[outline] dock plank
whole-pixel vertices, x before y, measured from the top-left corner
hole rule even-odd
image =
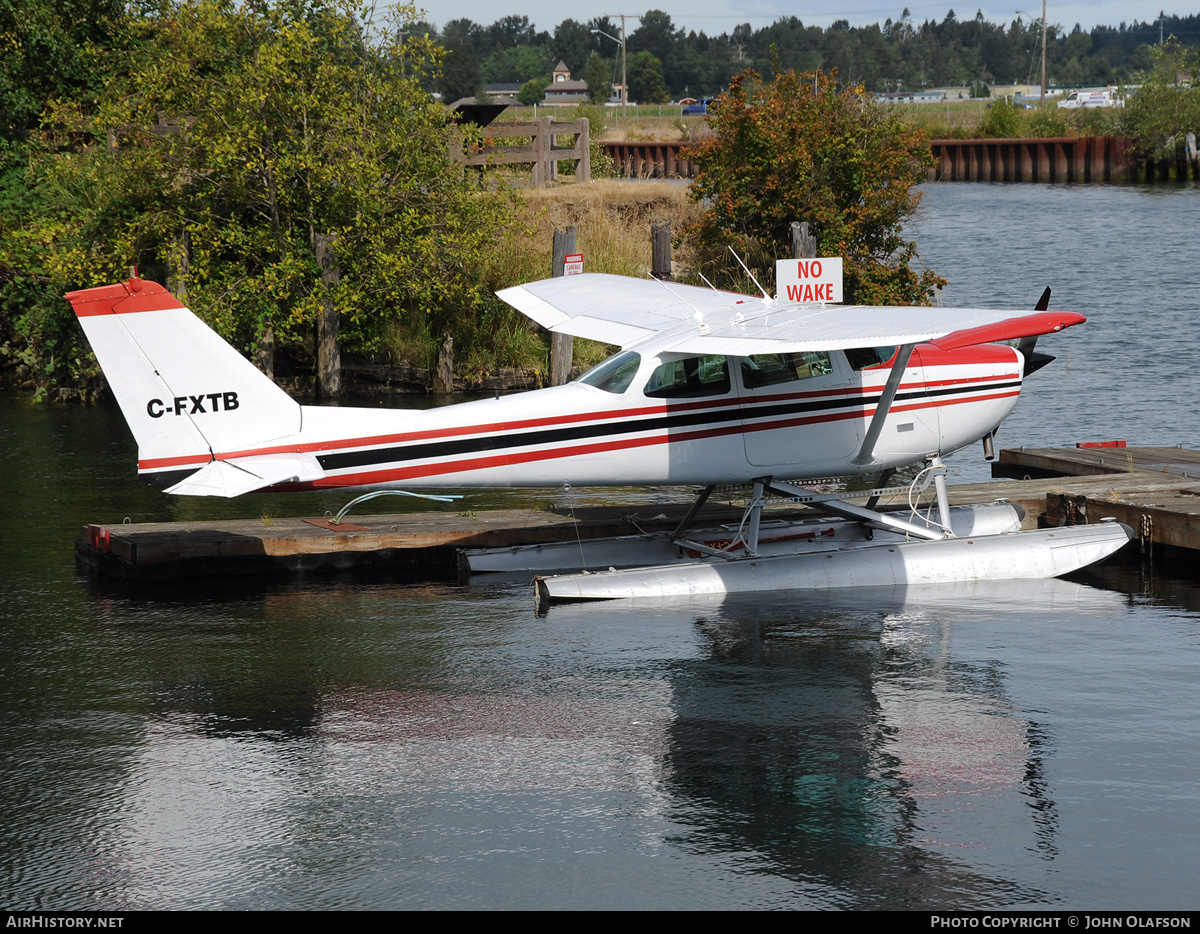
[[[1071,476],[1133,472],[1137,470],[1176,474],[1186,477],[1200,477],[1200,452],[1178,447],[1125,447],[1127,448],[1003,449],[993,470],[993,476],[1021,478],[1022,471],[1030,472],[1030,476],[1048,473]]]

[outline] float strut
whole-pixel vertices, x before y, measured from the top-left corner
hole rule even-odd
[[[886,468],[880,472],[875,481],[875,487],[881,489],[889,482],[896,472],[896,468]],[[875,510],[881,496],[877,495],[871,497],[867,502],[865,507],[869,510]]]
[[[753,500],[750,506],[750,518],[746,541],[747,552],[756,555],[759,542],[759,534],[761,515],[764,502],[763,496],[764,480],[755,480],[753,486]]]
[[[946,480],[946,470],[940,456],[934,456],[930,461],[934,474],[933,478],[938,506],[939,514],[939,521],[942,527],[949,533],[951,528],[950,507],[948,496]]]
[[[707,500],[715,489],[715,484],[710,484],[700,491],[691,507],[681,522],[672,535],[672,540],[678,539],[689,527]]]

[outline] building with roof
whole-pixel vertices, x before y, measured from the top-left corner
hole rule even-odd
[[[545,88],[543,104],[553,106],[572,106],[587,102],[589,98],[587,82],[578,80],[572,80],[569,69],[561,59],[552,72],[552,83]]]

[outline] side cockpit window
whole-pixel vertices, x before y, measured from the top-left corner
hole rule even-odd
[[[853,348],[845,351],[849,364],[853,370],[858,371],[880,366],[890,361],[897,350],[897,346],[885,346],[881,347]]]
[[[576,381],[615,394],[621,394],[628,388],[640,367],[640,355],[635,352],[623,352],[607,359],[580,376]]]
[[[705,355],[666,361],[655,369],[647,383],[643,394],[653,398],[691,398],[727,394],[731,388],[730,374],[727,358],[721,355]]]
[[[743,384],[747,389],[752,389],[829,375],[834,371],[828,352],[817,351],[758,355],[743,358],[741,367]]]

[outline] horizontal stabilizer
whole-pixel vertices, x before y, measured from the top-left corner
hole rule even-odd
[[[167,493],[180,495],[233,497],[283,483],[308,482],[320,479],[325,475],[315,456],[310,454],[289,453],[252,456],[223,460],[214,460],[176,485],[166,489]]]

